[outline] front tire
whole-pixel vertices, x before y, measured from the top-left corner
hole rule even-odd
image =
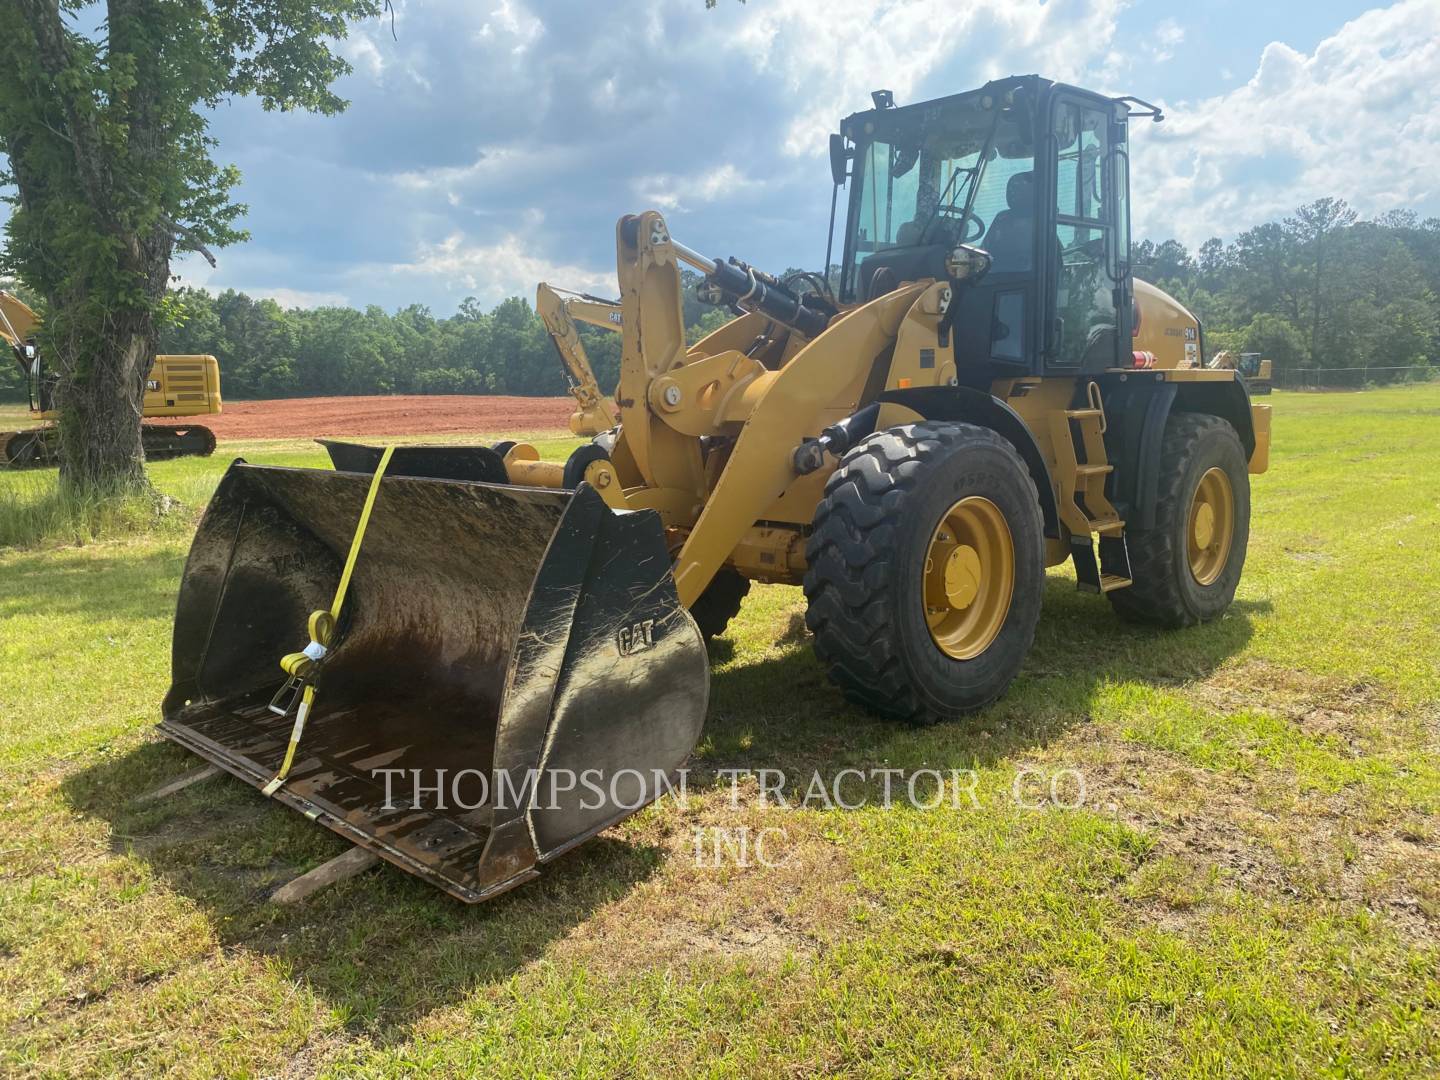
[[[827,483],[807,548],[807,624],[813,633],[816,654],[846,698],[878,714],[915,723],[948,720],[992,702],[1010,685],[1032,643],[1044,586],[1043,522],[1035,484],[1014,446],[993,431],[972,424],[929,422],[899,426],[870,436],[847,453]]]
[[[1170,416],[1163,436],[1154,528],[1144,529],[1127,528],[1126,537],[1134,584],[1107,594],[1116,612],[1129,621],[1172,628],[1189,626],[1218,617],[1231,605],[1241,575],[1248,543],[1250,500],[1247,460],[1237,433],[1227,421],[1212,415],[1180,413]]]
[[[723,566],[689,610],[695,620],[706,643],[723,633],[731,620],[739,613],[742,603],[750,588],[750,581],[731,568]]]

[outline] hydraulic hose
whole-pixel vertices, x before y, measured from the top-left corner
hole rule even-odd
[[[806,306],[800,298],[772,279],[765,281],[752,269],[744,265],[706,257],[672,238],[670,243],[679,258],[702,272],[722,292],[735,298],[736,303],[747,310],[756,312],[796,330],[812,340],[827,328],[830,316],[824,312]]]

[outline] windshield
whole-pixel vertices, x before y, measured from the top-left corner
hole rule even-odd
[[[968,95],[916,109],[876,114],[874,138],[857,145],[857,182],[851,198],[843,282],[846,296],[865,292],[864,260],[879,252],[902,248],[982,242],[997,219],[1010,209],[1006,188],[1014,175],[1033,173],[1033,139],[1028,116],[1019,104],[997,108],[989,95]],[[1019,184],[1009,197],[1030,202],[1022,210],[1033,219],[1033,185]]]

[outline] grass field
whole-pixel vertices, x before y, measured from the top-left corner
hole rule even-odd
[[[877,722],[844,706],[811,656],[798,589],[758,587],[715,652],[710,712],[687,805],[655,805],[499,901],[469,909],[385,866],[289,910],[266,903],[268,890],[343,850],[340,840],[229,778],[211,779],[157,806],[132,799],[198,764],[151,731],[166,686],[172,605],[192,523],[224,460],[159,462],[153,478],[188,508],[150,535],[0,551],[0,1068],[14,1074],[491,1075],[1409,1075],[1440,1075],[1440,558],[1440,386],[1339,395],[1277,395],[1272,471],[1256,479],[1249,563],[1235,608],[1214,625],[1159,636],[1119,624],[1103,600],[1076,593],[1069,571],[1052,573],[1035,650],[1007,698],[965,722],[917,731]],[[803,780],[849,768],[975,769],[974,800],[930,810],[902,805],[854,810],[761,808],[748,781],[736,806],[714,770],[776,768]],[[697,829],[773,828],[768,867],[697,861]],[[23,513],[47,498],[47,476],[0,476],[0,512]],[[246,444],[250,461],[321,464],[314,450],[299,444]]]

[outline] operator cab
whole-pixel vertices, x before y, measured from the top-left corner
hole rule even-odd
[[[960,244],[983,250],[989,267],[954,285],[951,326],[959,382],[979,387],[1003,376],[1090,371],[1129,365],[1132,294],[1129,254],[1127,123],[1134,103],[1158,119],[1158,111],[1133,99],[1112,99],[1033,76],[1000,79],[972,92],[896,108],[884,92],[876,93],[877,108],[849,116],[842,124],[843,152],[852,164],[841,281],[842,302],[867,302],[911,280],[948,277],[947,259]]]

